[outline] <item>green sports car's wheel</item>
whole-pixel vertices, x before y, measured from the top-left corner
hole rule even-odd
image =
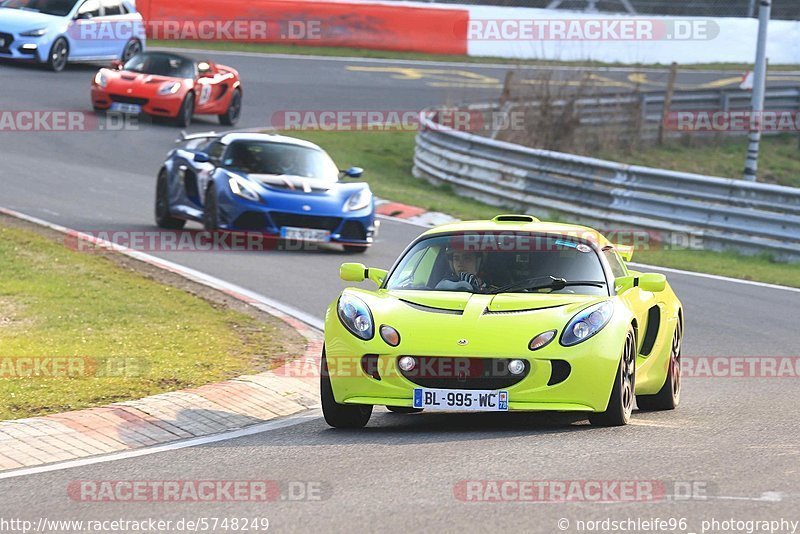
[[[634,330],[630,328],[627,335],[614,384],[606,411],[589,415],[589,420],[592,425],[599,426],[622,426],[627,424],[630,420],[635,400],[635,372],[636,344]]]
[[[368,423],[374,407],[370,405],[350,405],[340,404],[336,402],[333,394],[324,348],[323,350],[321,367],[322,369],[320,381],[321,401],[323,414],[326,421],[329,425],[335,428],[363,428]]]
[[[640,410],[646,411],[669,410],[675,409],[680,403],[682,381],[681,378],[681,351],[683,331],[683,322],[679,320],[674,332],[671,349],[670,359],[665,382],[661,389],[656,395],[637,396],[637,404]]]
[[[398,414],[405,414],[418,413],[423,411],[422,409],[418,408],[407,407],[385,406],[389,411]]]

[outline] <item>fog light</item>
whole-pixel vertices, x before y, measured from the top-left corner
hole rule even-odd
[[[390,346],[395,347],[400,344],[400,336],[396,329],[390,326],[386,325],[382,325],[380,328],[380,334],[383,340]]]
[[[405,372],[408,372],[412,370],[416,367],[416,361],[413,357],[405,356],[398,360],[398,365],[401,370]]]
[[[514,375],[519,375],[523,373],[525,369],[525,363],[521,360],[516,359],[510,361],[508,365],[509,372]]]
[[[556,334],[556,330],[551,330],[538,335],[530,341],[529,346],[529,350],[534,351],[542,348],[547,345],[555,338]]]

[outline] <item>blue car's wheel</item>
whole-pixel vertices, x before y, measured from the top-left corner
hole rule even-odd
[[[68,62],[69,50],[69,46],[67,42],[62,36],[56,39],[51,47],[48,58],[48,67],[55,72],[60,72],[64,70]]]
[[[591,414],[588,419],[593,426],[623,426],[629,422],[635,400],[635,375],[636,343],[634,331],[631,326],[628,332],[612,390],[607,408],[604,412]]]
[[[216,232],[219,228],[219,223],[218,206],[217,193],[213,183],[209,185],[209,186],[206,192],[205,200],[205,204],[203,216],[203,225],[205,230],[209,232]]]
[[[321,368],[321,373],[320,386],[322,410],[325,419],[328,424],[335,428],[363,428],[368,423],[374,407],[370,405],[349,405],[337,403],[334,397],[327,365],[327,361],[324,348],[323,349]]]
[[[158,176],[155,207],[155,217],[158,226],[165,229],[181,229],[187,224],[185,220],[172,217],[170,210],[169,196],[168,191],[168,175],[166,169],[162,169]]]
[[[121,60],[124,64],[133,57],[142,51],[142,45],[138,39],[132,39],[127,42],[123,51],[121,55]]]
[[[366,252],[369,246],[363,245],[343,245],[343,248],[346,253],[353,254],[361,254]]]

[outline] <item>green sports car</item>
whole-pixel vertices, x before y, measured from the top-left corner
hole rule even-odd
[[[322,409],[328,425],[341,428],[365,427],[376,404],[402,414],[419,411],[544,411],[585,412],[593,425],[616,426],[628,424],[635,402],[640,410],[668,410],[677,407],[681,393],[680,360],[684,317],[681,304],[662,274],[644,274],[628,269],[633,247],[615,245],[591,228],[542,222],[528,215],[502,215],[491,220],[449,224],[425,232],[406,249],[389,272],[350,262],[341,266],[340,278],[352,282],[373,281],[377,290],[348,288],[327,308],[321,378]]]

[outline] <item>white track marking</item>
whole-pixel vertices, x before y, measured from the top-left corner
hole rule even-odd
[[[548,71],[553,70],[574,71],[583,72],[590,68],[594,71],[605,72],[630,72],[634,73],[643,72],[664,73],[668,71],[667,67],[663,68],[645,67],[641,68],[633,67],[598,67],[554,65],[530,65],[511,62],[507,63],[452,62],[444,61],[379,58],[367,58],[340,56],[301,55],[287,54],[279,54],[239,51],[230,51],[196,48],[180,48],[155,46],[148,49],[155,50],[201,54],[208,54],[273,59],[324,61],[358,63],[438,66],[480,69],[529,70],[541,70]],[[739,73],[733,70],[693,70],[685,72],[696,72],[704,74],[724,74]],[[781,71],[781,74],[795,74],[795,71]]]

